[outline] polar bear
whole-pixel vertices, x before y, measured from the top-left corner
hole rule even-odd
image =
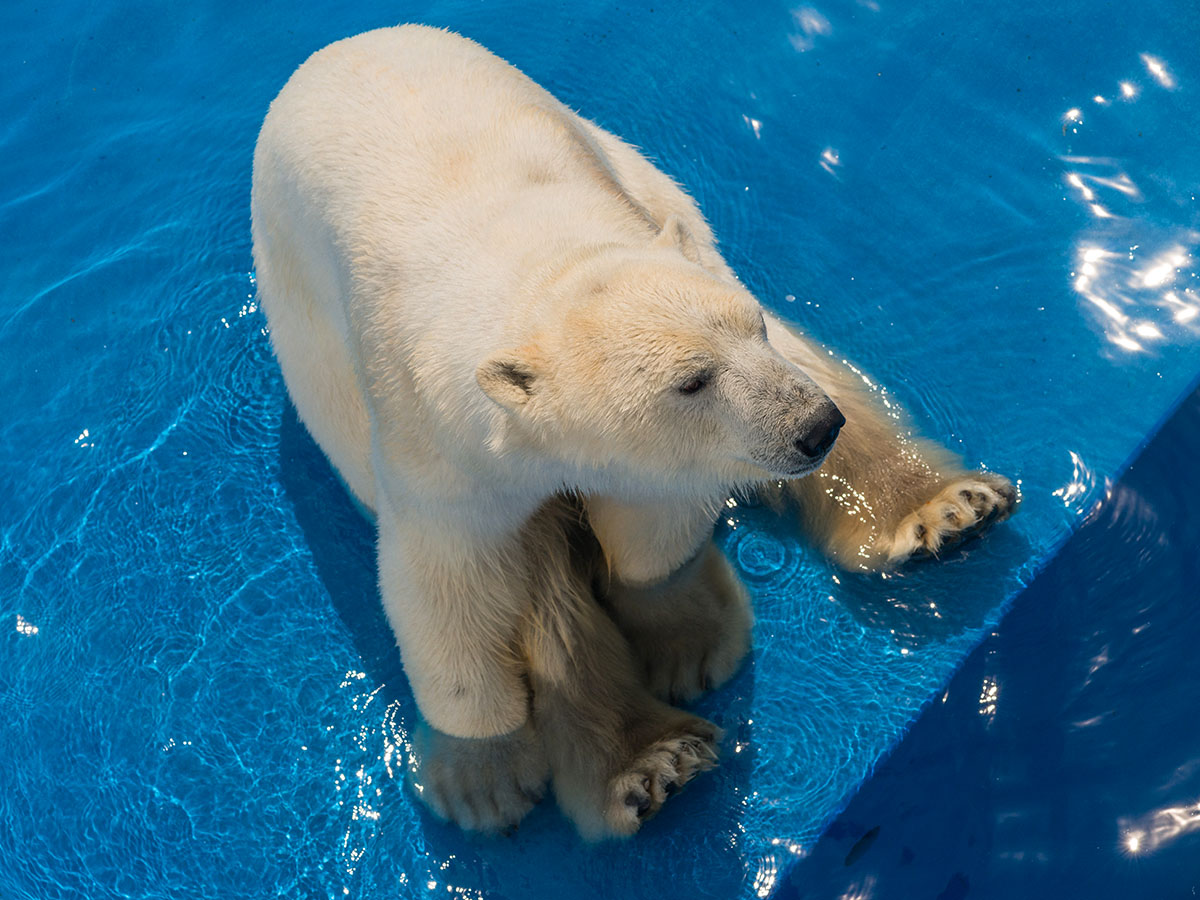
[[[251,229],[259,295],[286,384],[299,415],[357,499],[376,516],[381,597],[427,730],[421,795],[435,811],[472,828],[502,828],[523,816],[552,772],[557,799],[586,836],[632,833],[670,792],[716,760],[717,728],[662,701],[689,697],[730,677],[748,648],[751,615],[744,590],[710,540],[717,512],[731,492],[756,490],[797,503],[805,529],[839,564],[871,570],[930,552],[1009,514],[1017,497],[1006,478],[969,472],[878,409],[862,379],[760,307],[719,255],[711,231],[692,199],[632,147],[568,109],[516,69],[468,39],[420,25],[359,34],[318,51],[295,72],[270,107],[254,150]]]

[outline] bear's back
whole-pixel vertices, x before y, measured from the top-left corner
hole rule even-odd
[[[394,266],[410,255],[423,265],[432,264],[431,254],[458,265],[479,254],[512,261],[514,248],[499,247],[512,232],[487,233],[497,215],[544,223],[548,233],[571,231],[571,221],[550,222],[565,215],[594,231],[596,211],[611,204],[612,225],[629,215],[631,205],[606,157],[584,122],[521,72],[472,41],[441,30],[411,25],[372,31],[337,42],[315,53],[298,69],[272,105],[260,137],[256,165],[285,173],[308,205],[314,202],[344,247],[375,248]],[[582,206],[594,213],[589,218],[570,212]],[[578,193],[573,203],[563,203],[563,192]],[[533,234],[517,238],[535,241]]]
[[[251,215],[260,295],[292,395],[317,398],[308,412],[298,399],[303,419],[360,498],[371,505],[364,392],[371,395],[378,419],[406,432],[404,454],[411,458],[444,459],[484,445],[502,414],[475,384],[476,367],[491,354],[526,341],[531,330],[564,314],[540,287],[547,268],[587,246],[646,245],[655,232],[648,216],[627,193],[597,137],[616,142],[576,115],[522,73],[470,40],[429,27],[405,26],[359,34],[316,52],[296,71],[271,105],[255,149]]]

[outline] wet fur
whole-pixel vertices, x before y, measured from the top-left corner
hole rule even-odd
[[[594,590],[603,584],[604,560],[578,505],[560,497],[539,512],[526,528],[525,539],[537,564],[531,573],[531,607],[523,637],[532,691],[533,721],[543,740],[558,803],[586,839],[633,834],[675,790],[716,762],[720,730],[712,723],[666,704],[652,695],[645,685],[640,662],[612,619],[602,609]]]
[[[933,556],[1012,514],[1018,502],[1018,493],[1008,479],[994,472],[965,470],[949,451],[922,437],[914,435],[902,412],[884,407],[869,378],[848,363],[836,361],[781,322],[768,317],[768,336],[784,357],[805,370],[839,406],[847,421],[820,470],[806,478],[764,483],[757,487],[759,496],[777,507],[791,505],[798,510],[805,536],[845,569],[874,572],[893,567],[915,557]]]

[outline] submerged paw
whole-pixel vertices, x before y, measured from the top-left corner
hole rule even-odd
[[[916,557],[932,556],[980,533],[993,524],[1006,518],[1013,512],[1019,501],[1018,491],[1007,478],[990,472],[974,472],[948,483],[930,500],[902,520],[885,548],[888,562],[894,564]]]
[[[718,760],[717,741],[720,730],[704,720],[696,719],[683,734],[657,741],[635,758],[624,771],[612,778],[609,785],[609,800],[605,817],[614,835],[625,836],[635,833],[643,822],[657,813],[665,801],[698,774],[715,766]]]
[[[673,703],[688,702],[728,681],[738,669],[749,648],[749,637],[752,620],[746,605],[746,614],[728,623],[714,622],[702,635],[697,628],[688,628],[681,634],[660,636],[656,641],[643,640],[635,648],[641,655],[647,689],[657,698]]]
[[[686,702],[727,682],[736,673],[749,649],[753,617],[749,595],[723,555],[710,543],[697,560],[663,584],[637,589],[620,586],[614,587],[612,614],[643,670],[645,686],[655,698],[672,703]]]
[[[439,818],[452,822],[467,830],[495,833],[510,832],[543,797],[549,772],[540,741],[528,725],[514,733],[486,739],[463,739],[443,734],[423,725],[416,734],[419,764],[410,777],[419,798]]]

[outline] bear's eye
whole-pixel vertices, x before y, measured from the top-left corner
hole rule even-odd
[[[704,388],[708,382],[706,376],[694,376],[678,387],[679,393],[687,395],[695,394]]]

